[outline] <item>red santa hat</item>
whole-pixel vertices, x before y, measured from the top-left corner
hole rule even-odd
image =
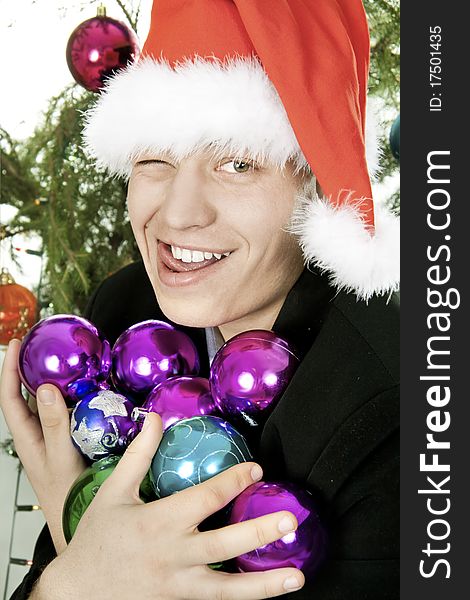
[[[361,0],[275,0],[154,0],[150,30],[140,60],[110,79],[95,106],[87,113],[85,143],[100,165],[119,175],[128,176],[135,160],[145,152],[169,153],[178,160],[200,149],[211,148],[214,152],[273,163],[281,167],[290,160],[299,168],[310,168],[320,184],[324,197],[314,194],[295,212],[292,230],[299,238],[306,260],[329,272],[333,283],[340,289],[354,290],[361,299],[397,290],[399,278],[399,221],[383,207],[374,207],[370,177],[377,164],[376,133],[366,132],[366,99],[369,62],[369,32]]]

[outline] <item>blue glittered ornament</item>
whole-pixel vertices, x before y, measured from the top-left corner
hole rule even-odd
[[[71,436],[73,442],[83,455],[93,462],[107,456],[123,454],[126,448],[138,432],[138,426],[131,417],[134,406],[125,396],[109,390],[100,390],[87,395],[76,404],[71,416]]]
[[[182,420],[176,423],[165,432],[152,462],[151,471],[152,480],[157,496],[161,498],[203,482],[223,471],[240,463],[252,460],[252,456],[243,436],[225,420],[214,416],[201,416]]]

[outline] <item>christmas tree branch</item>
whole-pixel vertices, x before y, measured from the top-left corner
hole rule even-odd
[[[137,23],[138,11],[135,18],[133,18],[131,14],[126,7],[123,1],[121,0],[115,0],[118,5],[121,9],[125,15],[129,23],[134,31],[137,32]]]
[[[135,22],[136,28],[138,23],[140,14],[141,4],[139,3],[136,10],[135,17]]]
[[[65,244],[61,234],[58,230],[54,215],[54,211],[52,209],[49,211],[51,227],[55,233],[52,237],[58,240],[60,245],[72,264],[79,276],[81,280],[85,291],[88,292],[89,286],[89,282],[87,278],[77,262],[74,254],[67,244]],[[50,205],[51,207],[53,203],[51,201]],[[62,294],[66,297],[64,293]]]

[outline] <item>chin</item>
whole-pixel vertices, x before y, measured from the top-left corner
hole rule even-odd
[[[160,308],[166,317],[174,323],[178,325],[197,328],[215,327],[226,322],[223,317],[213,306],[203,307],[196,307],[187,301],[183,303],[173,302],[167,302],[157,297]]]

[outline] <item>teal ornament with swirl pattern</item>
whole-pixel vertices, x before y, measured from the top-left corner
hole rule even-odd
[[[178,421],[165,432],[152,462],[151,471],[151,477],[157,497],[162,498],[205,481],[231,467],[240,463],[252,460],[252,455],[243,436],[225,420],[214,416],[199,416]]]

